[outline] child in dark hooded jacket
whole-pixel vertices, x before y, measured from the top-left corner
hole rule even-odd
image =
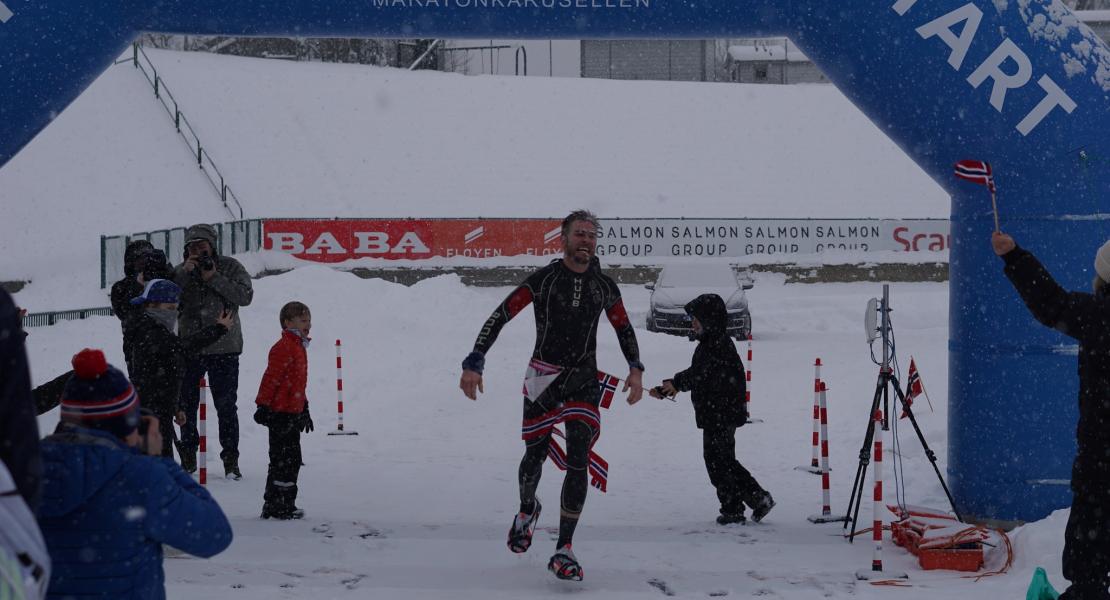
[[[747,410],[744,403],[745,389],[745,372],[743,364],[732,340],[727,333],[727,311],[724,301],[717,294],[703,294],[687,304],[684,309],[692,318],[692,324],[698,343],[690,366],[650,391],[653,397],[673,396],[681,391],[691,391],[697,427],[703,430],[703,455],[710,480],[716,491],[720,504],[719,524],[745,523],[745,504],[752,509],[752,519],[759,523],[774,506],[773,498],[735,458],[735,430],[747,422]]]

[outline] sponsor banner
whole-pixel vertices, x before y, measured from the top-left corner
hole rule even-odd
[[[830,250],[927,252],[948,250],[950,223],[942,219],[896,220],[846,219],[602,219],[598,242],[598,256],[625,259],[683,257],[812,254]],[[422,259],[437,257],[486,258],[521,255],[558,255],[561,251],[560,219],[344,219],[340,220],[266,220],[264,227],[264,249],[283,251],[302,259],[324,262],[338,262],[355,258]]]
[[[425,259],[435,257],[457,257],[486,258],[502,256],[561,254],[560,219],[344,219],[339,220],[266,220],[264,226],[264,249],[286,252],[298,258],[322,262],[336,262],[367,257],[393,259]]]
[[[750,255],[814,254],[830,250],[877,251],[945,251],[949,244],[949,221],[941,219],[899,220],[853,219],[608,219],[603,221],[598,243],[598,255],[620,258],[659,257],[692,257],[715,256],[738,257]]]

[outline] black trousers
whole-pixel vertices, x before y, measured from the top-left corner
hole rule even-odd
[[[161,456],[173,459],[173,451],[175,434],[172,410],[158,409],[151,410],[159,420],[159,428],[162,438]]]
[[[720,504],[720,513],[725,514],[739,514],[743,512],[745,503],[749,506],[755,506],[766,492],[758,483],[747,469],[736,459],[735,448],[735,427],[703,429],[703,456],[710,481],[715,488]]]
[[[1063,576],[1071,582],[1070,587],[1060,596],[1060,600],[1110,600],[1110,594],[1107,590],[1110,585],[1110,482],[1073,481],[1073,501],[1069,518],[1065,531],[1065,545],[1062,558]]]
[[[195,455],[199,447],[199,436],[197,427],[199,398],[198,384],[201,377],[207,373],[211,401],[215,408],[218,417],[219,439],[221,447],[220,457],[225,461],[238,458],[239,428],[237,408],[237,393],[239,374],[239,354],[201,355],[195,362],[189,363],[186,367],[182,383],[180,402],[186,415],[186,423],[181,428],[181,450]]]
[[[269,463],[264,498],[265,504],[276,510],[290,510],[294,508],[298,490],[297,482],[302,462],[302,453],[300,439],[300,416],[283,413],[273,413],[268,429],[269,433]]]

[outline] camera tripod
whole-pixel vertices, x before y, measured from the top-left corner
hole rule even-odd
[[[878,410],[882,409],[881,427],[884,432],[889,431],[890,415],[890,388],[892,387],[905,415],[909,418],[926,456],[930,462],[950,503],[958,521],[962,522],[951,493],[937,465],[935,454],[928,445],[910,406],[907,402],[891,366],[891,332],[889,314],[889,285],[883,285],[883,299],[877,308],[882,317],[880,329],[883,346],[883,355],[872,403],[868,416],[868,422],[863,443],[859,455],[859,461],[847,511],[845,517],[845,528],[849,527],[849,542],[854,540],[859,511],[877,423],[874,416]],[[871,315],[871,308],[869,304],[868,314]]]

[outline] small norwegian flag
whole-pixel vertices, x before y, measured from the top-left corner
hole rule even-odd
[[[908,415],[906,409],[912,406],[912,403],[915,398],[923,393],[923,384],[914,360],[911,356],[911,359],[906,386],[907,392],[905,398],[905,406],[900,417],[905,419]]]
[[[600,407],[606,409],[610,408],[613,399],[619,383],[621,380],[615,376],[606,373],[598,370],[597,377],[601,391],[601,396]]]
[[[992,170],[990,164],[984,161],[968,160],[960,160],[955,165],[955,176],[961,179],[986,186],[993,194],[996,190]]]

